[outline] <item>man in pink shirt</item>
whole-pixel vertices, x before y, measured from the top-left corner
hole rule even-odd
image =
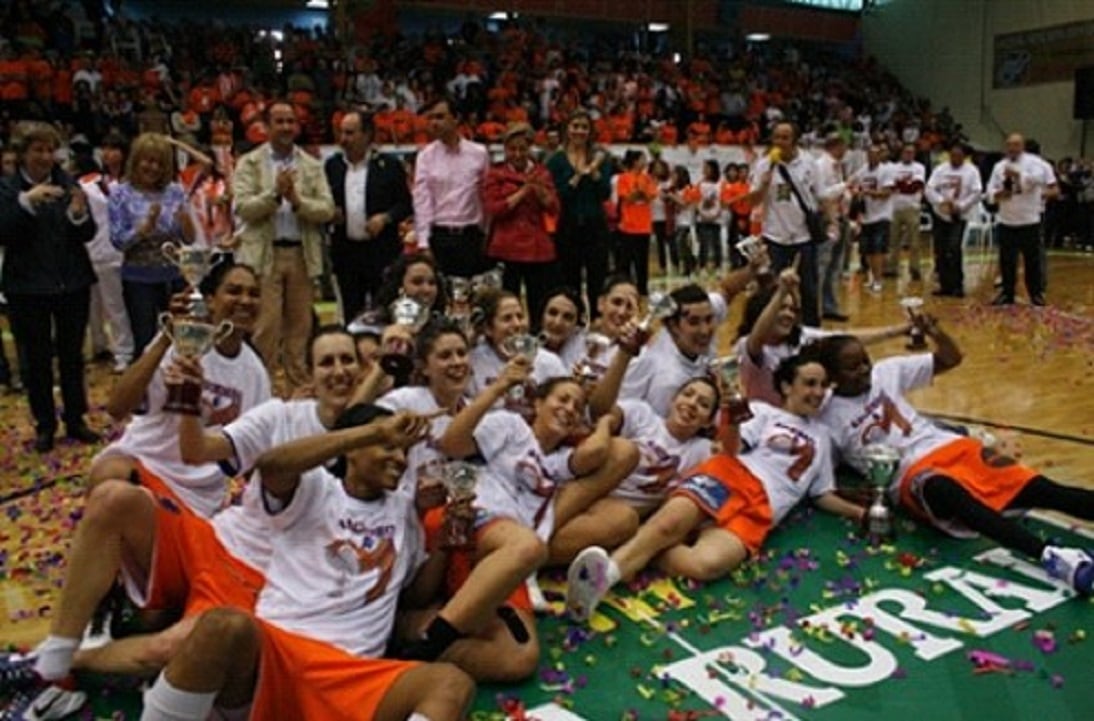
[[[461,138],[458,132],[458,118],[450,101],[440,98],[422,109],[428,120],[430,133],[435,139],[418,154],[415,169],[413,196],[416,234],[420,248],[430,250],[444,275],[469,277],[487,270],[491,264],[485,255],[483,225],[482,187],[489,164],[489,154],[484,146]]]

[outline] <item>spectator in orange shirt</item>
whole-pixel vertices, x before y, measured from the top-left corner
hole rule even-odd
[[[730,263],[733,268],[743,267],[748,262],[735,247],[737,242],[749,234],[749,227],[751,208],[748,198],[750,187],[748,181],[748,165],[740,166],[728,162],[724,169],[724,181],[721,191],[721,204],[728,216],[728,240]]]
[[[616,272],[629,275],[635,279],[640,295],[648,296],[648,275],[650,238],[652,231],[652,203],[659,193],[657,184],[647,171],[647,157],[643,150],[628,150],[624,157],[623,171],[617,179],[616,194],[619,200],[620,219],[616,242],[615,255]]]
[[[622,143],[630,142],[633,138],[634,132],[634,119],[632,115],[623,104],[616,106],[615,112],[608,119],[612,134],[613,142]]]

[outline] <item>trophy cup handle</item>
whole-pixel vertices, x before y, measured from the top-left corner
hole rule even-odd
[[[228,320],[222,320],[217,326],[216,331],[214,334],[214,343],[222,341],[235,331],[234,324]]]
[[[174,343],[175,339],[172,332],[173,324],[173,316],[168,312],[161,312],[158,317],[158,324],[161,331]]]
[[[161,252],[166,259],[176,266],[179,264],[178,247],[174,243],[167,241],[160,246]]]

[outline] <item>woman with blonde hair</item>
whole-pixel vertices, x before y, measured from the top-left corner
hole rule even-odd
[[[134,336],[134,357],[138,356],[156,333],[158,315],[167,310],[171,295],[182,290],[184,285],[177,269],[162,253],[163,243],[189,244],[195,234],[186,206],[187,202],[182,186],[175,179],[174,148],[167,136],[156,133],[143,133],[132,143],[125,180],[110,196],[109,205],[110,236],[112,244],[124,253],[122,272],[123,293]]]

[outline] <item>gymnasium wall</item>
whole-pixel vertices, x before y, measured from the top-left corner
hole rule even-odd
[[[916,94],[930,97],[938,108],[947,106],[975,143],[998,148],[1007,131],[1020,131],[1039,140],[1046,156],[1078,155],[1082,140],[1082,121],[1072,120],[1073,79],[1002,89],[993,89],[993,43],[997,35],[1094,20],[1094,0],[884,0],[863,16],[863,46]],[[1088,122],[1087,155],[1094,153],[1094,122]]]

